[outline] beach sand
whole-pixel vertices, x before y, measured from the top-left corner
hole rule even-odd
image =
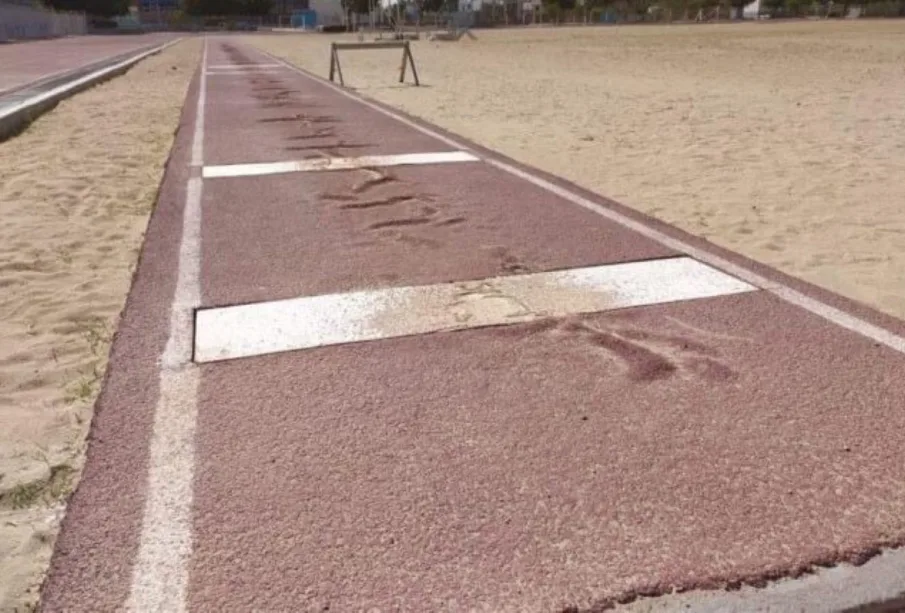
[[[130,285],[144,233],[176,129],[187,88],[200,57],[201,41],[186,41],[140,63],[126,74],[65,101],[17,137],[0,144],[0,424],[0,601],[0,611],[28,611],[37,601],[37,591],[50,557],[65,498],[77,481],[93,404],[104,373],[109,345]]]
[[[531,165],[550,172],[793,275],[905,319],[905,94],[905,21],[855,21],[616,27],[533,28],[474,32],[478,40],[412,43],[423,88],[398,85],[399,50],[341,52],[346,85]],[[355,39],[314,34],[286,34],[253,37],[256,45],[325,77],[329,69],[329,40]]]

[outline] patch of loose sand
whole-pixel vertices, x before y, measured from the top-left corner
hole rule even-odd
[[[396,51],[342,53],[346,85],[517,159],[553,173],[796,276],[905,318],[905,93],[905,21],[777,23],[476,31],[477,41],[415,42],[413,51],[424,88],[396,84],[399,57]],[[289,35],[252,37],[252,43],[325,77],[328,67],[328,35]]]
[[[66,100],[18,137],[0,144],[0,424],[0,600],[0,611],[28,611],[37,600],[37,590],[50,557],[64,498],[77,480],[92,406],[105,369],[109,344],[128,291],[144,233],[176,129],[187,87],[200,58],[201,41],[185,41],[142,62],[125,75]]]

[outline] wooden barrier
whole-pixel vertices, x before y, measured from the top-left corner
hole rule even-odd
[[[334,74],[338,76],[340,84],[344,86],[344,82],[339,59],[339,50],[389,49],[403,49],[399,80],[400,83],[404,82],[407,64],[410,64],[415,86],[420,85],[412,53],[411,53],[409,41],[385,41],[363,42],[331,42],[331,58],[329,74],[330,82],[334,81]]]

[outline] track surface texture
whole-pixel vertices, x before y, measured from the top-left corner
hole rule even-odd
[[[275,61],[230,36],[207,41],[205,66],[193,84],[120,329],[92,428],[85,475],[70,504],[44,593],[42,611],[510,611],[523,613],[598,610],[621,601],[678,590],[756,584],[844,561],[860,561],[905,541],[905,355],[897,348],[905,325],[773,272],[538,172],[530,174],[669,238],[668,246],[506,170],[517,165],[469,143],[479,162],[203,179],[200,166],[454,150],[447,135],[431,135],[289,67],[253,67]],[[754,272],[769,286],[751,292],[600,313],[287,352],[199,365],[191,362],[192,310],[329,293],[462,281],[685,255],[677,244]],[[785,300],[790,288],[885,331],[882,343]]]
[[[167,32],[139,35],[90,35],[4,45],[0,45],[0,97],[42,81],[54,78],[131,52],[162,43],[175,37]]]

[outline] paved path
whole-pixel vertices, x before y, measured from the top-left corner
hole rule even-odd
[[[767,579],[820,564],[861,559],[905,537],[905,410],[905,325],[739,258],[565,183],[362,101],[242,45],[239,38],[210,38],[204,70],[194,83],[119,332],[92,430],[86,471],[64,522],[44,596],[43,611],[533,611],[588,610],[633,596]]]
[[[154,33],[142,35],[105,35],[83,36],[0,45],[0,96],[33,84],[110,60],[172,39],[175,35],[168,33]]]

